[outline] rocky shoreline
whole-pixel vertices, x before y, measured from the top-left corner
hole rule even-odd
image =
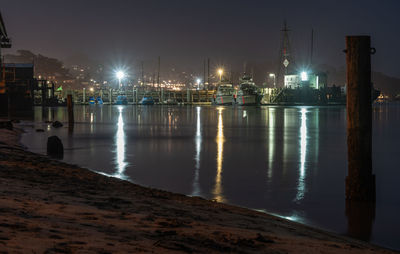
[[[26,151],[19,144],[19,130],[0,129],[0,253],[126,253],[143,252],[166,253],[209,253],[222,252],[245,253],[398,253],[374,245],[319,230],[263,213],[207,200],[144,187],[114,178],[98,174],[86,169]]]

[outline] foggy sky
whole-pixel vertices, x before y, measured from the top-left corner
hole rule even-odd
[[[291,42],[298,64],[305,60],[310,51],[311,29],[314,29],[314,62],[336,66],[345,66],[345,56],[342,51],[345,47],[345,35],[372,35],[372,46],[377,48],[377,54],[372,57],[373,70],[383,72],[392,76],[400,77],[400,70],[397,63],[400,57],[400,35],[398,28],[400,17],[397,13],[400,9],[400,1],[396,0],[367,1],[355,0],[342,1],[310,0],[263,1],[253,0],[205,0],[201,1],[187,0],[152,0],[140,1],[118,0],[42,0],[38,1],[26,0],[1,0],[1,10],[8,33],[13,41],[13,50],[3,50],[3,53],[10,53],[18,49],[28,49],[34,52],[68,61],[74,56],[85,55],[98,61],[133,63],[139,61],[155,61],[160,55],[164,64],[202,70],[204,58],[209,57],[216,63],[228,66],[240,66],[245,62],[269,62],[278,64],[282,21],[286,19],[291,30]]]

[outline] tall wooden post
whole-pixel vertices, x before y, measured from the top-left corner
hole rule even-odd
[[[138,93],[139,89],[135,89],[135,104],[138,104]]]
[[[41,88],[42,104],[42,106],[45,106],[46,100],[46,96],[47,86],[46,82],[42,81]]]
[[[192,102],[192,96],[191,92],[189,88],[187,88],[187,97],[186,101],[187,99],[187,104],[191,104]]]
[[[346,43],[347,81],[347,134],[348,156],[348,175],[346,179],[346,200],[375,202],[375,177],[372,173],[372,117],[371,84],[371,49],[369,36],[346,36]]]
[[[85,104],[86,100],[86,88],[83,88],[83,94],[82,99],[82,103]]]
[[[74,125],[74,121],[73,104],[72,95],[70,94],[68,95],[67,96],[67,100],[68,116],[68,127],[70,132],[72,132]]]
[[[51,98],[54,99],[55,97],[55,83],[53,82],[51,82]]]

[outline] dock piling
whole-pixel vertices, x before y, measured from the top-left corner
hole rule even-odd
[[[73,104],[72,95],[70,94],[68,95],[67,96],[67,100],[68,116],[68,125],[70,130],[72,130],[74,125],[74,119],[73,108]]]
[[[347,134],[348,156],[348,175],[346,178],[346,199],[354,201],[375,202],[375,177],[372,173],[372,112],[371,89],[371,56],[370,36],[346,36],[346,43],[347,81]]]

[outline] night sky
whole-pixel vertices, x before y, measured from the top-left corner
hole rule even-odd
[[[239,68],[245,61],[259,63],[264,62],[279,63],[280,30],[285,18],[291,30],[291,40],[298,64],[305,60],[310,51],[311,28],[315,35],[314,62],[336,66],[344,66],[346,57],[342,51],[345,46],[345,35],[367,34],[372,36],[372,45],[377,48],[377,54],[372,58],[374,70],[383,72],[391,76],[400,77],[400,69],[398,63],[400,56],[400,35],[398,26],[400,22],[400,1],[396,0],[310,1],[287,0],[282,1],[232,0],[227,1],[153,0],[139,1],[117,0],[70,0],[66,1],[42,0],[38,1],[26,0],[1,0],[1,10],[9,35],[13,40],[13,49],[4,53],[10,53],[18,49],[28,49],[47,56],[59,58],[65,61],[84,55],[97,61],[120,61],[130,63],[141,61],[157,61],[157,56],[161,56],[163,64],[174,65],[178,67],[202,70],[204,58],[210,57],[214,63]]]

